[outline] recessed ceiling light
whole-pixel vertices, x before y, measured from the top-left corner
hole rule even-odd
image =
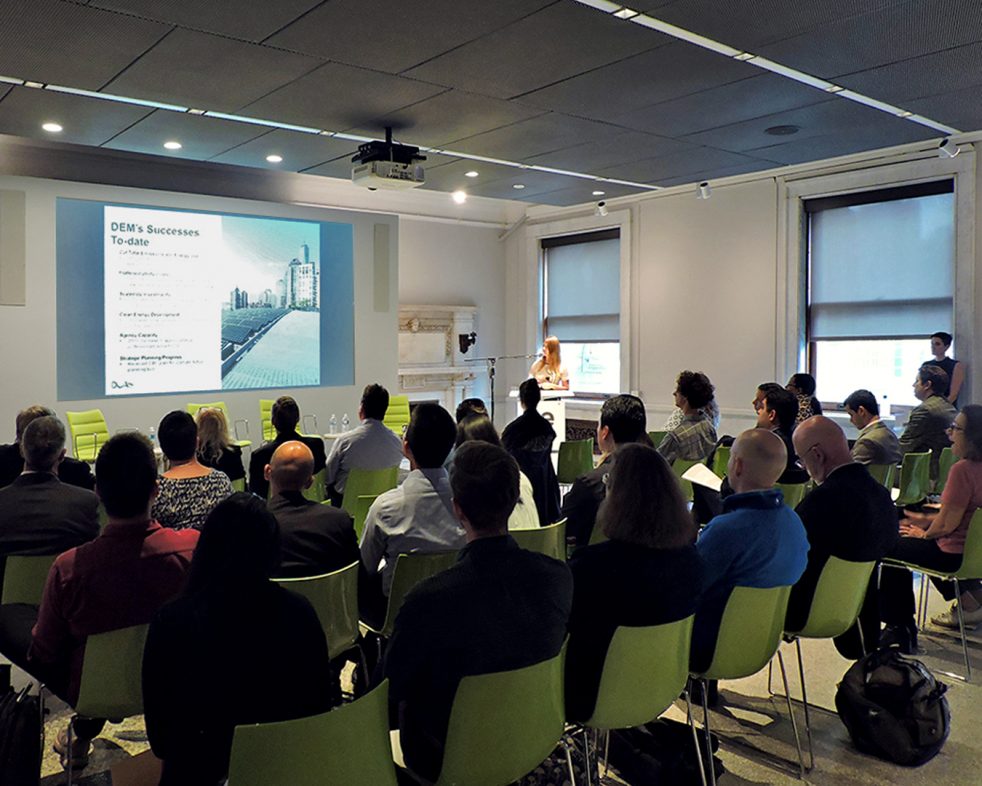
[[[513,184],[513,189],[520,190],[525,189],[526,185],[519,183],[515,184]]]
[[[63,126],[56,122],[45,122],[42,126],[43,130],[50,133],[59,133],[63,131]]]
[[[479,175],[478,171],[472,170],[465,173],[465,176],[469,178],[475,178],[479,176]]]
[[[800,130],[798,126],[794,125],[776,125],[765,129],[764,133],[775,136],[784,136],[796,134]]]
[[[596,190],[592,191],[592,196],[601,196],[605,195],[605,191],[601,190]]]
[[[457,190],[452,193],[452,197],[453,201],[457,204],[464,204],[466,201],[468,196],[466,192],[462,190]]]
[[[266,161],[270,163],[280,163],[283,161],[283,157],[277,154],[271,154],[266,157]]]
[[[164,143],[163,147],[168,150],[176,151],[182,149],[182,144],[179,142],[171,140]]]

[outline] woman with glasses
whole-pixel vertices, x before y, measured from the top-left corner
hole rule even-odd
[[[982,506],[982,405],[966,405],[947,429],[953,452],[958,460],[952,467],[943,490],[940,509],[935,513],[905,511],[900,523],[901,539],[889,558],[940,571],[955,571],[961,565],[968,528],[975,511]],[[881,646],[897,646],[909,653],[916,649],[915,603],[910,571],[886,566],[882,572],[880,587],[881,617],[887,626],[881,639]],[[978,581],[960,582],[961,594],[957,601],[961,606],[966,628],[975,628],[982,620],[982,590]],[[958,628],[957,609],[953,604],[950,609],[931,620],[935,625]],[[933,580],[945,600],[954,600],[954,586],[952,582]]]

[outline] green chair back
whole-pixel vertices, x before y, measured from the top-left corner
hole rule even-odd
[[[275,400],[269,399],[259,399],[260,411],[260,421],[262,437],[262,441],[272,441],[275,437],[275,430],[272,424],[271,415],[271,410]]]
[[[583,724],[591,728],[612,729],[638,726],[655,719],[671,705],[685,687],[689,672],[689,652],[694,616],[662,625],[642,627],[617,627],[608,648],[600,681],[597,700],[593,715]]]
[[[807,621],[801,631],[787,632],[802,638],[831,638],[845,633],[855,623],[864,601],[869,581],[875,562],[851,562],[830,555],[823,569],[814,593]]]
[[[358,562],[336,571],[311,577],[275,579],[278,584],[307,598],[316,611],[327,639],[329,655],[332,659],[353,647],[359,635],[358,620]]]
[[[101,410],[94,409],[85,411],[66,411],[66,417],[69,427],[74,455],[77,459],[90,463],[94,462],[102,445],[107,442],[110,436],[107,424]]]
[[[308,500],[316,502],[322,502],[327,499],[326,482],[326,468],[322,468],[321,470],[313,475],[312,482],[310,487],[302,491],[302,495]]]
[[[356,500],[353,518],[354,527],[356,535],[356,539],[360,542],[369,510],[379,495],[359,495]]]
[[[708,669],[700,676],[705,679],[739,679],[754,674],[764,667],[775,653],[780,643],[791,586],[765,588],[735,587],[728,600],[722,619],[712,661]]]
[[[207,403],[188,403],[186,407],[187,412],[195,418],[199,410],[207,408],[220,410],[225,417],[226,423],[231,432],[236,432],[238,421],[233,422],[228,409],[226,403],[222,401]],[[233,436],[233,443],[240,448],[248,447],[252,444],[250,440],[240,440]]]
[[[318,715],[294,720],[235,727],[230,758],[229,783],[237,786],[393,786],[397,783],[388,734],[388,680],[356,701]]]
[[[935,492],[940,494],[944,488],[951,468],[957,460],[953,452],[951,447],[944,447],[940,453],[938,465],[938,476],[935,488]]]
[[[868,472],[875,480],[888,489],[892,488],[896,470],[896,464],[869,464],[867,467]]]
[[[0,594],[0,603],[5,604],[19,603],[40,606],[44,587],[51,567],[57,555],[53,554],[40,556],[8,555],[5,559],[2,590]]]
[[[398,555],[390,589],[385,619],[382,628],[377,632],[384,637],[391,636],[396,617],[406,596],[418,583],[447,569],[456,563],[458,556],[456,550],[446,552],[419,552]]]
[[[501,786],[512,783],[537,767],[555,748],[564,731],[563,650],[554,657],[525,668],[462,678],[454,698],[438,786]]]
[[[593,439],[584,439],[582,440],[568,440],[560,443],[558,452],[557,479],[560,484],[572,484],[577,478],[593,469]]]
[[[341,507],[354,517],[357,501],[358,496],[377,495],[396,487],[398,478],[398,466],[375,470],[361,469],[356,468],[351,470],[346,478]]]
[[[514,530],[509,533],[516,541],[521,548],[546,555],[560,561],[566,561],[566,518],[555,523],[544,527],[532,529]]]
[[[697,464],[702,463],[703,460],[698,459],[694,460],[681,459],[677,459],[672,462],[672,468],[678,479],[684,496],[688,501],[692,501],[693,497],[693,493],[692,484],[688,481],[683,479],[682,476],[688,469]]]
[[[246,492],[246,482],[245,477],[230,481],[233,491],[238,492]]]
[[[668,432],[666,431],[648,431],[648,435],[652,442],[655,448],[657,448]]]
[[[731,447],[720,445],[716,449],[713,461],[712,470],[717,476],[722,477],[726,476],[728,464],[731,452]]]
[[[143,700],[141,680],[143,652],[149,625],[140,625],[88,636],[85,645],[79,695],[75,710],[80,715],[93,718],[104,718],[115,721],[143,713]]]
[[[410,406],[408,396],[404,395],[390,395],[389,400],[389,404],[383,419],[383,424],[401,438],[403,437],[405,428],[407,427],[410,421]]]
[[[930,451],[916,453],[907,453],[903,458],[900,477],[899,496],[896,501],[896,505],[911,505],[922,501],[930,491]]]
[[[781,490],[783,494],[785,504],[789,507],[793,509],[800,503],[806,494],[808,483],[792,484],[779,484],[774,487]]]
[[[982,578],[982,508],[976,510],[970,522],[964,548],[962,563],[958,570],[953,575],[961,579],[969,579]]]

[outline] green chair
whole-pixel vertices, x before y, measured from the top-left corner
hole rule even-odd
[[[808,484],[807,483],[793,484],[782,484],[778,483],[775,488],[781,490],[783,494],[785,504],[789,507],[793,509],[802,501],[806,493]]]
[[[383,419],[383,424],[391,430],[402,439],[406,428],[410,421],[410,405],[408,396],[404,395],[390,395],[389,400],[389,404]]]
[[[220,401],[209,403],[188,403],[186,408],[188,413],[195,417],[200,409],[208,408],[220,410],[224,416],[227,424],[231,427],[234,433],[233,443],[242,449],[252,446],[251,440],[243,440],[238,438],[238,423],[244,423],[246,432],[248,435],[249,428],[247,419],[240,419],[232,420],[229,411],[225,402]]]
[[[323,468],[312,476],[312,485],[302,491],[302,495],[308,500],[316,502],[324,502],[328,497],[326,489],[326,468]]]
[[[678,478],[684,497],[689,501],[693,501],[693,490],[691,482],[682,478],[683,474],[694,465],[702,463],[703,459],[688,460],[686,459],[677,459],[672,462],[672,469]]]
[[[143,698],[141,681],[143,652],[149,625],[140,625],[88,636],[85,644],[78,700],[75,705],[75,715],[91,718],[103,718],[116,722],[143,713]],[[68,724],[68,744],[71,749],[73,733],[73,723]],[[72,784],[73,768],[70,760],[68,772],[68,784]]]
[[[354,647],[359,635],[358,618],[358,562],[331,573],[308,577],[275,579],[278,584],[307,598],[316,611],[327,639],[330,660]]]
[[[346,478],[341,507],[354,517],[356,509],[356,502],[359,496],[378,495],[396,487],[398,479],[398,466],[374,470],[356,468],[351,470]]]
[[[354,702],[342,705],[328,712],[305,718],[278,722],[236,726],[230,756],[229,783],[238,786],[395,786],[397,782],[391,752],[388,729],[388,680]]]
[[[239,478],[230,482],[234,492],[246,492],[246,482],[245,478]]]
[[[982,508],[976,510],[971,520],[965,542],[962,563],[956,571],[945,572],[927,568],[916,564],[887,559],[883,560],[882,565],[892,569],[900,567],[921,573],[920,607],[917,615],[926,617],[926,576],[953,581],[955,586],[955,598],[961,597],[960,581],[982,578]],[[962,608],[960,603],[956,603],[963,657],[966,671],[965,676],[950,672],[940,671],[944,674],[967,682],[971,681],[972,672],[965,632]]]
[[[560,561],[566,562],[566,538],[565,534],[566,520],[565,518],[553,524],[535,529],[514,530],[509,533],[516,541],[521,548],[548,556]]]
[[[356,500],[355,509],[353,516],[354,527],[357,540],[361,541],[368,512],[378,495],[359,495]]]
[[[24,604],[40,606],[44,588],[51,566],[58,555],[52,554],[42,556],[8,555],[5,560],[2,590],[0,594],[0,604]]]
[[[767,665],[776,652],[780,665],[789,714],[799,760],[800,774],[804,776],[804,764],[796,722],[791,703],[783,657],[779,649],[791,587],[785,586],[764,589],[738,586],[731,593],[723,614],[711,663],[705,671],[691,676],[702,681],[704,725],[707,748],[705,761],[711,761],[709,712],[706,700],[706,682],[710,680],[737,679],[753,675]],[[710,782],[715,786],[716,781],[714,769],[709,766]]]
[[[648,435],[652,442],[655,448],[657,448],[668,432],[666,431],[648,431]]]
[[[717,476],[722,477],[726,476],[728,464],[731,452],[731,446],[720,445],[716,449],[713,461],[712,470]]]
[[[558,453],[557,473],[556,475],[558,483],[564,485],[570,485],[579,477],[594,468],[593,459],[593,439],[584,439],[582,440],[568,440],[560,443]]]
[[[875,480],[888,489],[892,489],[896,470],[896,464],[869,464],[867,467],[868,472]]]
[[[808,771],[814,768],[814,755],[811,736],[809,708],[800,640],[832,638],[843,634],[855,624],[863,604],[875,562],[853,562],[830,556],[824,566],[815,590],[805,625],[799,631],[784,631],[785,642],[794,642],[796,649],[809,757]],[[857,625],[861,641],[862,637],[862,627]],[[771,671],[769,667],[768,688],[771,683]]]
[[[263,441],[272,441],[275,437],[275,430],[272,424],[271,411],[275,400],[269,399],[259,399],[260,409],[260,419],[262,438]]]
[[[66,411],[65,415],[68,422],[74,455],[77,459],[94,464],[101,445],[108,441],[110,436],[107,424],[101,410],[95,409],[84,411]]]
[[[899,490],[899,495],[895,502],[899,506],[916,504],[924,500],[930,490],[930,451],[916,453],[908,453],[904,455],[901,467]]]
[[[940,453],[938,465],[938,477],[935,486],[935,493],[940,494],[944,489],[951,468],[957,460],[953,452],[951,447],[944,447]]]
[[[537,767],[560,744],[564,730],[564,649],[553,658],[516,670],[464,677],[457,688],[451,712],[441,770],[436,786],[501,786],[517,780]],[[573,783],[572,763],[567,749],[567,762]]]
[[[368,629],[385,638],[391,636],[396,617],[406,596],[418,583],[451,567],[457,560],[459,552],[453,551],[443,552],[418,552],[398,555],[391,583],[385,619],[381,627],[376,630],[366,625]]]

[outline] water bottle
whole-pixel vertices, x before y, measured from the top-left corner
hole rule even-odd
[[[329,434],[337,434],[337,427],[338,423],[337,420],[336,415],[332,413],[329,422]]]
[[[156,451],[157,445],[157,441],[156,428],[152,425],[149,430],[149,439],[152,446]]]
[[[341,423],[343,433],[344,432],[348,432],[349,428],[350,421],[347,413],[346,412],[343,416]]]
[[[883,395],[882,399],[882,403],[880,409],[880,417],[889,417],[891,413],[890,408],[889,400],[887,395]]]

